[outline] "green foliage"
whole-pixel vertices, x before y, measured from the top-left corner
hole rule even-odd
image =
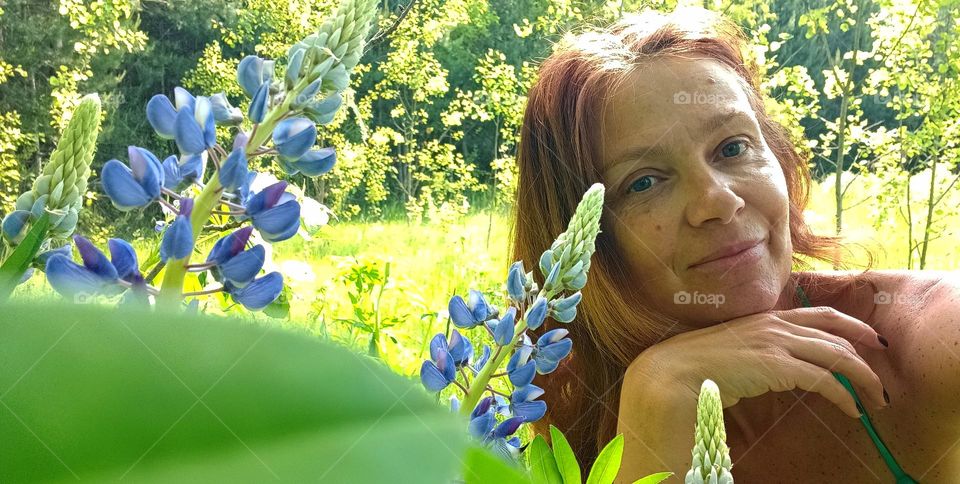
[[[0,267],[0,302],[6,301],[22,277],[30,267],[30,265],[40,250],[46,237],[50,222],[50,216],[48,212],[43,212],[33,223],[24,238],[2,263]]]
[[[575,456],[567,440],[561,431],[550,424],[550,432],[553,449],[549,447],[542,436],[537,435],[527,448],[525,454],[531,479],[534,484],[581,484],[581,472]],[[604,446],[589,472],[586,480],[586,484],[612,484],[620,469],[624,443],[623,435],[619,434]],[[673,472],[660,472],[637,480],[632,484],[656,484],[671,476]]]
[[[494,454],[488,449],[476,446],[470,446],[467,450],[463,468],[463,475],[465,484],[485,484],[493,482],[505,484],[531,484],[529,477],[520,469]]]
[[[344,323],[365,334],[368,340],[367,352],[370,357],[380,358],[382,353],[380,341],[384,331],[403,322],[406,317],[399,315],[388,315],[382,314],[383,295],[387,287],[393,286],[390,274],[390,261],[385,262],[381,271],[379,265],[368,261],[364,262],[354,259],[353,263],[346,269],[340,279],[348,288],[348,297],[353,308],[352,318],[335,319],[336,322]],[[392,341],[396,343],[396,338],[388,334]]]
[[[561,474],[564,484],[572,484],[582,482],[580,468],[575,455],[571,447],[566,438],[561,431],[552,425],[550,425],[550,431],[551,441],[553,445],[553,451],[560,475]]]
[[[547,443],[541,435],[537,435],[527,448],[525,452],[527,459],[527,465],[534,483],[553,484],[561,484],[564,482],[558,469],[557,462]]]
[[[87,479],[101,481],[121,478],[135,482],[261,482],[265,480],[344,482],[444,482],[456,477],[459,460],[449,457],[466,452],[465,422],[433,403],[417,385],[392,373],[370,359],[300,334],[238,320],[41,302],[5,306],[0,328],[0,364],[5,370],[0,377],[5,412],[0,413],[4,437],[0,443],[0,481]]]

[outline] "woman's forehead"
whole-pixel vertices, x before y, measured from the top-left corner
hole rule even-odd
[[[669,57],[650,62],[628,74],[605,99],[600,133],[604,165],[613,164],[634,146],[654,147],[663,141],[664,135],[677,128],[698,132],[709,132],[739,115],[756,121],[756,117],[743,88],[743,80],[730,68],[716,60],[701,58],[687,59]]]

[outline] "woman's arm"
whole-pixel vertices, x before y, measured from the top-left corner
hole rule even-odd
[[[641,367],[635,362],[626,373],[621,392],[617,433],[624,434],[624,450],[621,468],[616,482],[630,483],[641,477],[657,472],[670,471],[682,480],[691,466],[698,395],[692,389],[674,380],[664,378],[663,374],[656,380],[641,370],[636,369]]]

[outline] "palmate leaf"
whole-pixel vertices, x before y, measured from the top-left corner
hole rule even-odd
[[[7,305],[0,321],[0,377],[0,482],[87,480],[145,482],[450,482],[462,471],[458,467],[466,445],[466,422],[431,400],[420,386],[391,372],[373,360],[302,334],[233,319],[37,301]]]
[[[46,237],[49,226],[49,212],[43,211],[42,215],[34,222],[20,243],[0,267],[0,302],[6,301],[12,293],[21,277],[27,270],[39,251]]]

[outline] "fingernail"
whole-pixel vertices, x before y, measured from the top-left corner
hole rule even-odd
[[[878,334],[877,336],[878,340],[884,347],[888,347],[889,345],[887,340],[883,336]]]
[[[890,400],[889,396],[887,392],[884,387],[883,392],[883,396],[886,403],[888,405],[890,404]]]

